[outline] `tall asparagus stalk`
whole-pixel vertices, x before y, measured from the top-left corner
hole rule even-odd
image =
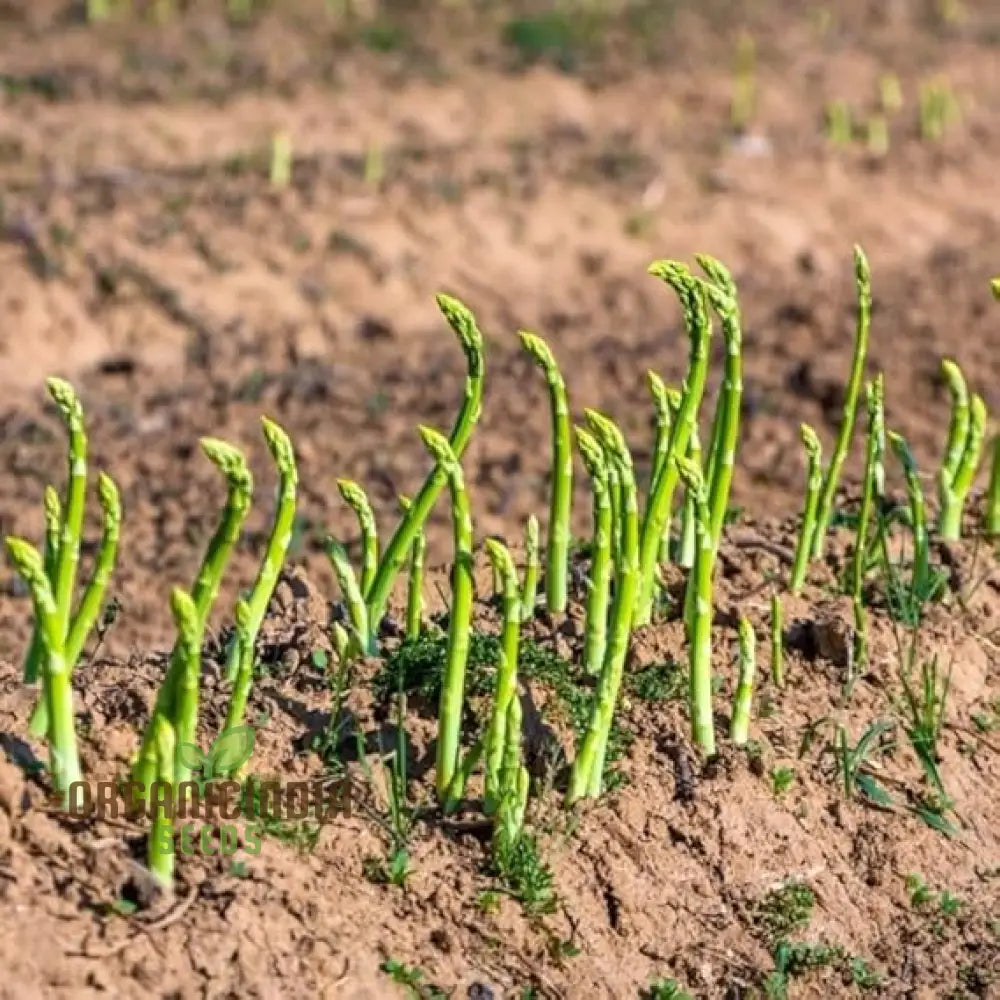
[[[872,297],[871,274],[868,260],[860,246],[854,246],[854,262],[857,293],[857,320],[855,341],[851,372],[847,386],[842,419],[831,460],[824,477],[816,513],[816,522],[811,544],[811,558],[820,558],[823,554],[826,536],[832,515],[833,502],[844,462],[849,450],[856,420],[857,406],[863,379],[869,339]]]
[[[639,544],[638,510],[635,479],[631,455],[622,433],[610,419],[593,411],[587,411],[587,421],[591,431],[604,451],[606,460],[617,468],[622,488],[621,520],[622,532],[621,552],[616,565],[616,575],[609,633],[589,724],[573,764],[567,797],[568,805],[585,796],[597,797],[601,790],[607,744],[621,683],[625,660],[628,652],[638,582]]]
[[[583,656],[584,672],[590,675],[598,675],[602,666],[606,643],[609,593],[612,568],[611,552],[612,512],[608,488],[608,472],[604,452],[597,440],[584,428],[576,428],[577,440],[583,462],[591,479],[593,503],[593,532],[589,580],[587,586],[584,651]]]
[[[679,470],[685,486],[695,497],[697,516],[696,520],[697,544],[695,564],[692,570],[694,593],[691,614],[687,620],[690,663],[689,683],[692,730],[693,739],[708,758],[714,756],[716,747],[712,703],[712,651],[711,630],[713,618],[712,582],[715,556],[715,551],[711,531],[711,515],[701,470],[685,458],[679,462]]]
[[[822,484],[822,457],[820,441],[814,430],[808,424],[801,424],[800,432],[807,459],[807,475],[805,497],[799,537],[796,549],[789,588],[793,594],[798,594],[803,586],[808,568],[813,538],[818,527],[817,514]]]
[[[857,529],[855,548],[852,561],[850,579],[850,593],[853,599],[860,599],[864,580],[867,551],[868,530],[872,508],[876,495],[880,495],[879,484],[879,469],[884,467],[884,388],[883,377],[880,373],[866,388],[866,400],[868,412],[868,437],[862,499]]]
[[[453,779],[459,768],[459,749],[473,598],[473,533],[469,501],[459,460],[447,439],[433,428],[420,427],[422,440],[447,478],[451,497],[454,540],[454,559],[452,575],[452,604],[449,617],[448,647],[440,700],[436,767],[436,786],[439,799],[444,804],[448,799]]]
[[[521,611],[523,620],[528,621],[534,617],[540,569],[539,544],[539,525],[536,517],[533,513],[527,518],[525,534],[525,567],[521,601]]]
[[[419,638],[422,627],[423,603],[423,582],[427,543],[425,533],[420,529],[413,543],[409,566],[408,579],[406,621],[406,636],[410,641]],[[401,497],[400,501],[404,512],[410,507],[410,499]]]
[[[442,466],[437,464],[429,474],[402,518],[383,553],[373,582],[365,595],[371,632],[377,635],[395,578],[404,565],[417,535],[422,528],[448,478]],[[463,403],[448,441],[452,452],[460,459],[480,416],[485,368],[482,335],[471,312],[458,300],[440,293],[437,297],[438,307],[457,336],[466,356],[468,369]]]
[[[546,573],[545,577],[547,608],[550,613],[563,613],[567,607],[568,587],[568,563],[573,469],[571,427],[568,398],[565,383],[555,358],[546,342],[536,335],[523,331],[519,335],[523,347],[544,373],[549,390],[552,427],[552,475],[547,542]]]
[[[641,528],[639,556],[639,576],[633,625],[647,624],[651,619],[654,596],[658,555],[666,526],[670,518],[673,495],[679,476],[678,463],[687,453],[688,443],[695,427],[706,380],[708,363],[708,348],[712,327],[707,305],[705,284],[693,276],[683,264],[672,261],[659,261],[650,266],[650,272],[672,287],[680,299],[686,328],[690,341],[689,368],[684,382],[681,404],[672,427],[668,452],[649,496]]]
[[[292,537],[296,511],[298,476],[293,446],[286,432],[277,423],[262,417],[262,428],[266,443],[279,472],[279,483],[276,513],[262,562],[248,600],[248,629],[251,641],[255,642],[279,577]],[[231,685],[236,682],[239,673],[241,653],[235,642],[230,650],[227,662],[227,680]]]
[[[517,701],[517,672],[521,622],[520,589],[514,562],[507,548],[497,540],[487,539],[485,543],[490,561],[500,575],[502,586],[502,614],[501,653],[490,721],[485,740],[486,779],[485,786],[485,811],[489,816],[497,810],[505,794],[503,762],[507,744],[507,725],[513,702]]]

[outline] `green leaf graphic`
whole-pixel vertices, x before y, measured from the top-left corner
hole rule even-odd
[[[193,771],[200,770],[204,765],[206,758],[200,748],[193,744],[187,743],[180,743],[177,747],[176,751],[177,757],[181,765]]]
[[[209,751],[208,758],[208,768],[212,775],[230,774],[238,770],[252,755],[255,743],[255,733],[253,727],[245,724],[224,731],[215,741]]]

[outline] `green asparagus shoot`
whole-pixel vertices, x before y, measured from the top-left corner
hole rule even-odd
[[[249,631],[254,644],[275,588],[291,541],[296,511],[298,476],[293,446],[287,434],[280,426],[266,418],[262,418],[263,433],[269,450],[279,472],[279,483],[276,513],[262,563],[248,600],[249,616]],[[235,642],[230,650],[227,663],[227,680],[231,685],[236,682],[240,666],[240,652]]]
[[[367,618],[367,608],[358,582],[346,551],[342,544],[330,537],[325,544],[329,559],[345,602],[353,634],[353,640],[348,650],[348,655],[355,655],[366,651],[369,643],[370,627]]]
[[[414,541],[410,558],[408,577],[406,621],[406,639],[413,640],[419,638],[422,627],[423,603],[423,582],[427,543],[425,533],[420,529]],[[401,497],[400,500],[403,511],[408,510],[411,502],[408,498]]]
[[[751,622],[742,616],[739,623],[739,673],[732,714],[730,730],[730,740],[737,746],[744,746],[748,740],[753,688],[756,669],[756,636]]]
[[[235,643],[239,651],[239,668],[232,692],[223,729],[227,731],[242,726],[253,680],[254,656],[254,643],[251,632],[250,608],[246,600],[239,600],[236,605],[234,613]],[[341,663],[345,662],[342,656]]]
[[[523,347],[544,373],[548,385],[552,426],[552,476],[545,576],[547,606],[549,613],[563,613],[567,607],[568,587],[568,563],[573,469],[571,427],[568,398],[565,383],[555,358],[545,341],[531,333],[523,331],[519,334]]]
[[[678,464],[681,477],[685,486],[695,496],[697,544],[695,564],[691,572],[695,582],[691,616],[687,619],[690,666],[690,708],[693,739],[707,757],[715,756],[715,736],[712,706],[711,631],[713,616],[712,583],[715,554],[712,538],[709,506],[701,470],[687,459],[682,459]]]
[[[448,476],[439,463],[433,468],[402,518],[384,551],[373,583],[365,596],[368,607],[368,622],[373,635],[377,635],[395,578],[405,564],[417,535],[422,529],[441,491],[448,482]],[[471,312],[458,300],[440,293],[436,302],[460,342],[466,356],[468,369],[463,403],[448,442],[456,458],[460,459],[480,416],[485,368],[482,335]]]
[[[754,113],[756,102],[756,83],[755,79],[756,49],[753,37],[744,31],[740,36],[737,45],[734,86],[730,112],[731,125],[736,132],[744,132],[749,125]]]
[[[775,686],[780,689],[784,687],[784,639],[783,606],[779,595],[776,593],[771,596],[771,679]]]
[[[677,563],[681,568],[688,569],[693,568],[696,552],[696,530],[697,508],[695,495],[689,490],[685,490],[681,513],[680,532],[678,540]],[[700,468],[702,467],[702,454],[699,436],[696,428],[689,441],[688,460]]]
[[[20,538],[7,538],[6,547],[15,568],[26,584],[32,599],[41,645],[39,665],[44,696],[48,705],[49,726],[46,731],[49,750],[49,764],[54,790],[65,803],[68,799],[70,786],[82,778],[76,740],[70,665],[65,655],[66,634],[61,621],[51,583],[45,572],[43,557],[34,546]]]
[[[525,567],[521,603],[521,611],[523,620],[528,621],[534,618],[540,569],[539,540],[539,526],[537,518],[532,514],[527,518],[525,534]]]
[[[859,245],[854,247],[855,276],[857,292],[857,319],[853,361],[846,391],[842,419],[831,460],[824,477],[816,514],[816,523],[811,546],[811,558],[820,558],[823,554],[826,536],[832,515],[834,496],[838,487],[843,465],[849,451],[854,431],[858,403],[866,361],[869,337],[872,296],[870,267],[867,258]]]
[[[362,567],[360,582],[362,595],[367,593],[375,577],[379,559],[379,544],[375,517],[369,500],[363,488],[357,482],[341,478],[338,482],[339,492],[347,504],[352,508],[359,523],[362,549]]]
[[[103,515],[103,527],[102,536],[91,579],[85,590],[76,613],[72,619],[66,642],[65,653],[71,676],[82,653],[86,640],[94,626],[102,609],[104,598],[116,560],[121,521],[121,507],[117,488],[111,478],[102,473],[98,483],[98,493]],[[48,702],[43,696],[37,703],[29,724],[29,731],[36,737],[44,737],[49,725]]]
[[[799,594],[805,581],[814,535],[819,528],[817,515],[822,485],[822,457],[819,439],[814,430],[808,424],[801,424],[800,432],[807,459],[807,473],[805,497],[799,537],[797,544],[789,588],[793,594]]]
[[[992,438],[991,457],[991,468],[989,484],[984,516],[984,530],[988,536],[995,537],[1000,534],[1000,433]]]
[[[899,111],[903,105],[903,96],[902,87],[898,76],[892,72],[881,75],[879,82],[879,94],[880,108],[884,114],[889,115]]]
[[[151,872],[164,889],[171,890],[173,886],[175,852],[172,809],[166,795],[157,797],[148,844],[148,865]],[[175,788],[175,765],[177,742],[174,728],[164,716],[155,716],[152,724],[154,733],[152,747],[155,781],[163,790]]]
[[[62,527],[62,510],[58,492],[55,487],[47,486],[44,495],[45,536],[44,551],[44,566],[46,574],[50,581],[54,581],[56,572]],[[36,683],[42,648],[40,632],[40,623],[36,621],[24,668],[24,683],[30,685]]]
[[[985,430],[986,416],[985,404],[976,394],[970,398],[964,377],[957,364],[945,358],[940,368],[947,382],[952,402],[952,409],[945,455],[938,477],[938,486],[940,509],[939,531],[942,538],[956,541],[960,536],[964,506],[978,467]]]
[[[611,548],[612,512],[608,486],[608,470],[604,452],[596,438],[583,428],[576,428],[577,440],[584,465],[591,480],[593,512],[593,532],[590,569],[585,606],[585,637],[583,658],[584,672],[595,677],[599,674],[603,663],[606,645],[609,597],[612,569]]]
[[[289,186],[292,176],[293,157],[291,139],[287,132],[281,131],[273,136],[271,146],[271,154],[269,176],[272,188],[284,188]]]
[[[884,447],[885,441],[884,418],[884,378],[880,373],[866,388],[866,399],[868,414],[868,435],[861,507],[858,520],[855,546],[851,565],[849,592],[852,598],[860,598],[863,586],[868,549],[868,532],[874,500],[881,495],[880,472],[884,467]]]
[[[436,784],[439,800],[444,804],[449,798],[452,783],[459,766],[459,749],[473,598],[473,533],[469,501],[459,460],[447,438],[432,428],[420,427],[420,433],[424,443],[446,476],[451,496],[454,543],[454,559],[452,575],[452,604],[449,617],[448,647],[439,707]]]
[[[910,524],[914,545],[911,583],[909,595],[912,617],[918,619],[922,605],[934,596],[938,587],[930,566],[929,542],[926,520],[926,506],[915,460],[904,438],[897,433],[889,432],[888,436],[890,444],[902,466],[905,474],[910,511]]]
[[[601,791],[607,743],[614,715],[630,640],[638,580],[639,524],[634,470],[631,454],[621,432],[609,418],[594,411],[586,411],[590,431],[605,453],[606,460],[617,468],[622,491],[622,499],[619,514],[622,521],[621,553],[616,563],[615,584],[608,637],[590,719],[572,767],[566,802],[571,805],[585,796],[597,797]]]
[[[837,146],[846,146],[851,143],[853,136],[853,126],[850,105],[845,100],[833,100],[827,105],[826,114],[826,135],[829,142]]]
[[[488,816],[495,813],[508,790],[503,779],[516,781],[520,765],[518,758],[512,774],[505,774],[504,761],[507,750],[507,726],[513,702],[518,702],[518,715],[520,707],[517,695],[517,669],[521,619],[519,582],[513,560],[507,548],[497,540],[487,539],[485,544],[491,563],[500,574],[502,585],[502,624],[500,657],[491,716],[485,740],[486,779],[485,786],[485,810]],[[517,719],[518,750],[519,754],[520,719]]]
[[[684,383],[682,401],[673,423],[668,454],[650,493],[641,527],[639,580],[634,620],[636,626],[646,624],[651,620],[659,552],[666,527],[670,519],[673,496],[679,477],[678,462],[687,455],[689,441],[697,423],[698,412],[705,386],[709,357],[708,347],[712,329],[704,284],[681,263],[664,260],[650,265],[649,272],[669,285],[679,297],[690,342],[689,368]]]
[[[178,639],[179,656],[182,667],[176,693],[174,716],[170,720],[178,746],[196,744],[200,688],[202,629],[194,602],[190,596],[178,587],[171,594],[171,608]],[[190,768],[184,757],[178,756],[174,765],[174,780],[179,784],[190,779]]]

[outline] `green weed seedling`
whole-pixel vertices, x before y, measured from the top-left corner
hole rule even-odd
[[[428,982],[423,971],[415,966],[408,966],[397,960],[389,958],[385,960],[380,967],[381,971],[387,975],[394,983],[405,988],[408,1000],[449,1000],[449,995],[432,983]]]
[[[691,994],[680,985],[674,978],[657,978],[651,981],[648,987],[640,993],[641,1000],[692,1000]]]
[[[892,799],[882,784],[867,770],[876,754],[887,752],[891,746],[883,743],[883,738],[895,729],[895,721],[881,720],[872,723],[854,746],[850,745],[845,726],[837,726],[835,741],[835,750],[844,797],[849,800],[855,799],[858,793],[875,806],[888,809],[892,807]]]
[[[810,922],[816,899],[814,891],[804,882],[792,881],[770,891],[754,906],[754,921],[768,940],[777,941],[806,927]]]

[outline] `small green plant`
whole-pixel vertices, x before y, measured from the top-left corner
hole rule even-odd
[[[673,978],[656,978],[651,981],[649,985],[641,994],[641,1000],[692,1000],[690,993],[686,990]]]
[[[492,870],[503,890],[519,902],[526,914],[531,917],[542,916],[554,912],[558,901],[554,886],[554,878],[551,870],[542,858],[535,838],[526,831],[522,831],[512,839],[501,836],[494,839],[492,858]]]
[[[829,142],[836,146],[846,146],[850,144],[853,138],[853,126],[851,108],[845,100],[838,99],[829,102],[826,109],[826,135]]]
[[[837,726],[835,748],[844,797],[851,801],[859,793],[869,802],[881,808],[889,808],[892,804],[891,797],[882,784],[870,772],[870,764],[876,753],[884,753],[891,748],[883,743],[883,738],[894,730],[896,724],[888,719],[872,723],[853,747],[849,741],[844,725]]]
[[[778,941],[806,927],[809,923],[816,900],[815,893],[806,883],[799,881],[791,881],[768,892],[754,907],[754,915],[755,923],[769,941]]]
[[[921,660],[919,677],[913,678],[913,662],[916,652],[913,647],[900,676],[904,695],[905,722],[904,729],[924,772],[937,794],[943,799],[947,798],[938,767],[938,742],[946,714],[947,700],[950,688],[951,670],[942,677],[936,655]]]
[[[947,79],[941,76],[922,82],[919,94],[919,128],[921,139],[927,142],[937,142],[942,140],[948,128],[957,123],[961,117],[960,105]]]
[[[408,1000],[448,1000],[448,995],[435,985],[426,981],[423,971],[415,966],[408,966],[397,960],[389,958],[381,964],[380,969],[396,984],[406,988]]]
[[[970,397],[963,374],[957,364],[945,358],[940,366],[949,388],[952,402],[952,410],[946,451],[938,478],[940,510],[939,533],[945,540],[957,540],[961,534],[963,508],[977,470],[981,454],[987,416],[985,405],[981,397],[975,394]]]
[[[583,659],[585,673],[596,676],[600,671],[606,647],[609,596],[612,572],[611,541],[613,515],[609,484],[609,473],[603,450],[596,438],[583,428],[577,428],[577,438],[579,450],[591,481],[593,510],[593,533],[590,562],[590,573],[587,585],[584,652]]]
[[[899,111],[903,105],[903,92],[899,77],[893,73],[884,73],[879,80],[879,104],[882,111],[885,115],[890,115]]]
[[[291,182],[292,175],[293,157],[291,139],[287,132],[281,131],[272,136],[270,159],[269,178],[271,186],[276,189],[287,188]]]
[[[547,606],[549,613],[563,613],[566,609],[568,594],[568,560],[573,468],[571,422],[566,386],[555,358],[545,341],[533,334],[522,331],[519,336],[523,347],[544,373],[549,390],[553,442],[549,524],[547,538],[546,572],[545,576]]]
[[[775,797],[780,797],[789,790],[795,779],[795,773],[793,768],[789,767],[779,767],[772,769],[770,776],[771,778],[772,791]]]

